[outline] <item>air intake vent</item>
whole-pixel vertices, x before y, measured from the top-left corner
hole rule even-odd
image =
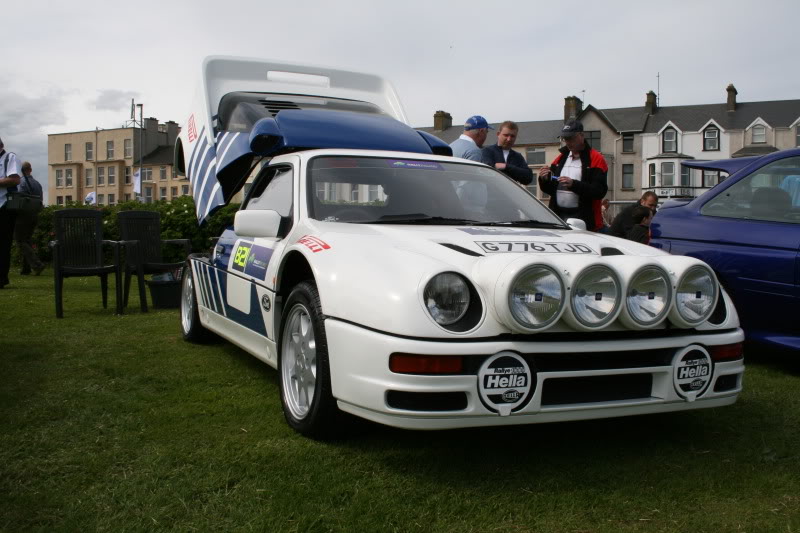
[[[483,255],[479,253],[460,246],[455,244],[449,243],[440,243],[441,245],[463,254],[475,257],[483,257]]]
[[[624,255],[624,253],[620,250],[616,248],[607,247],[603,247],[602,249],[601,247],[601,256],[605,256]]]
[[[280,111],[290,109],[301,109],[300,106],[295,103],[290,101],[270,100],[258,100],[270,113],[274,118]]]

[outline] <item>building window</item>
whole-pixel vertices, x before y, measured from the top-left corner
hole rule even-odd
[[[177,197],[178,195],[178,188],[176,187],[171,187],[171,192],[170,194],[173,199]]]
[[[634,164],[622,164],[622,189],[630,189],[634,188]]]
[[[359,189],[358,184],[352,184],[351,187],[351,191],[350,198],[351,202],[358,202],[359,200]]]
[[[124,178],[124,183],[126,184],[130,184],[131,182],[131,168],[132,167],[129,166],[125,167]]]
[[[691,184],[691,169],[685,166],[681,165],[681,187],[689,187]]]
[[[719,180],[719,171],[713,171],[703,170],[703,187],[712,187],[716,185]]]
[[[105,205],[105,198],[104,194],[97,194],[97,205]]]
[[[107,180],[108,185],[114,185],[115,183],[115,173],[116,167],[110,166],[108,168],[108,182]]]
[[[153,199],[153,188],[148,186],[148,187],[144,188],[144,193],[145,193],[144,197],[145,203],[152,203]]]
[[[162,181],[167,179],[167,175],[166,166],[161,166],[160,169],[160,175],[159,179],[162,180]]]
[[[188,185],[182,185],[182,195],[188,195],[189,193],[189,189]]]
[[[146,167],[148,168],[142,168],[142,174],[141,172],[142,177],[141,181],[144,182],[152,182],[152,168]],[[151,196],[152,198],[152,193]]]
[[[167,200],[167,189],[166,187],[162,187],[159,189],[160,195],[159,199],[165,201]]]
[[[73,185],[73,170],[71,169],[65,169],[65,187],[72,187]]]
[[[85,174],[85,186],[88,187],[92,187],[94,184],[93,174],[93,170],[92,168],[88,168],[84,170]]]
[[[105,185],[105,167],[97,167],[97,185]]]
[[[622,151],[630,153],[630,152],[634,152],[634,133],[624,133],[622,140]]]
[[[127,158],[132,158],[132,139],[124,139],[124,157]]]
[[[656,187],[656,164],[652,162],[649,166],[649,187],[652,188]]]
[[[115,203],[115,195],[113,194],[108,194],[108,205],[114,205]]]
[[[704,132],[703,151],[719,151],[719,130],[715,127],[708,127]]]
[[[114,142],[115,141],[111,140],[110,141],[106,141],[106,159],[113,159],[114,157]]]
[[[584,134],[585,139],[591,147],[596,149],[596,150],[600,151],[601,141],[601,131],[585,131]]]
[[[129,193],[125,193],[124,196],[124,201],[127,202],[131,200],[131,194]]]
[[[73,200],[71,195],[66,195],[65,198],[65,203],[71,203]]]
[[[91,142],[86,142],[85,145],[85,158],[90,161],[94,159],[94,154],[93,143]]]
[[[56,200],[57,205],[62,206],[64,205],[64,201],[62,196],[58,196],[57,195]]]
[[[766,143],[766,130],[765,126],[761,125],[757,125],[752,128],[752,143],[757,144]]]
[[[65,144],[64,147],[64,151],[65,161],[71,161],[72,159],[72,149],[71,144]]]
[[[674,186],[675,163],[671,162],[666,162],[661,164],[661,187],[670,187]]]
[[[677,145],[677,132],[674,128],[669,128],[663,131],[662,138],[662,153],[677,153],[678,150]]]
[[[63,187],[63,172],[60,168],[55,171],[55,175],[56,187]]]
[[[527,148],[526,159],[528,166],[539,165],[543,165],[546,163],[545,156],[545,148],[540,148],[531,147]]]

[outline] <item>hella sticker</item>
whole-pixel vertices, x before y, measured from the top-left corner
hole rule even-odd
[[[675,357],[673,363],[673,380],[676,392],[688,401],[692,401],[706,391],[712,380],[713,372],[713,363],[709,354],[704,348],[694,345],[681,350]]]
[[[521,409],[529,400],[535,387],[535,376],[530,369],[526,361],[520,355],[510,352],[501,352],[487,359],[481,367],[478,374],[479,384],[479,394],[482,402],[487,409],[502,416],[506,416]]]

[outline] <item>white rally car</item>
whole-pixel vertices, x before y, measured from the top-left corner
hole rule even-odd
[[[398,98],[388,84],[375,76],[255,60],[216,57],[205,60],[201,90],[176,152],[177,162],[192,182],[200,221],[244,187],[246,194],[233,226],[222,232],[211,253],[191,255],[184,274],[181,316],[184,338],[198,341],[211,330],[279,370],[282,407],[289,425],[305,435],[321,438],[341,429],[342,412],[401,428],[432,429],[531,423],[635,415],[733,404],[741,390],[743,373],[742,332],[735,309],[710,269],[701,261],[581,229],[580,221],[564,222],[517,184],[488,166],[450,157],[449,147],[436,138],[407,127]]]

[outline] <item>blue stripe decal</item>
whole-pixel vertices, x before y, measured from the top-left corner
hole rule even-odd
[[[257,333],[265,337],[267,336],[266,328],[264,322],[262,311],[255,284],[250,282],[250,313],[245,313],[237,309],[226,304],[226,315],[228,319]]]

